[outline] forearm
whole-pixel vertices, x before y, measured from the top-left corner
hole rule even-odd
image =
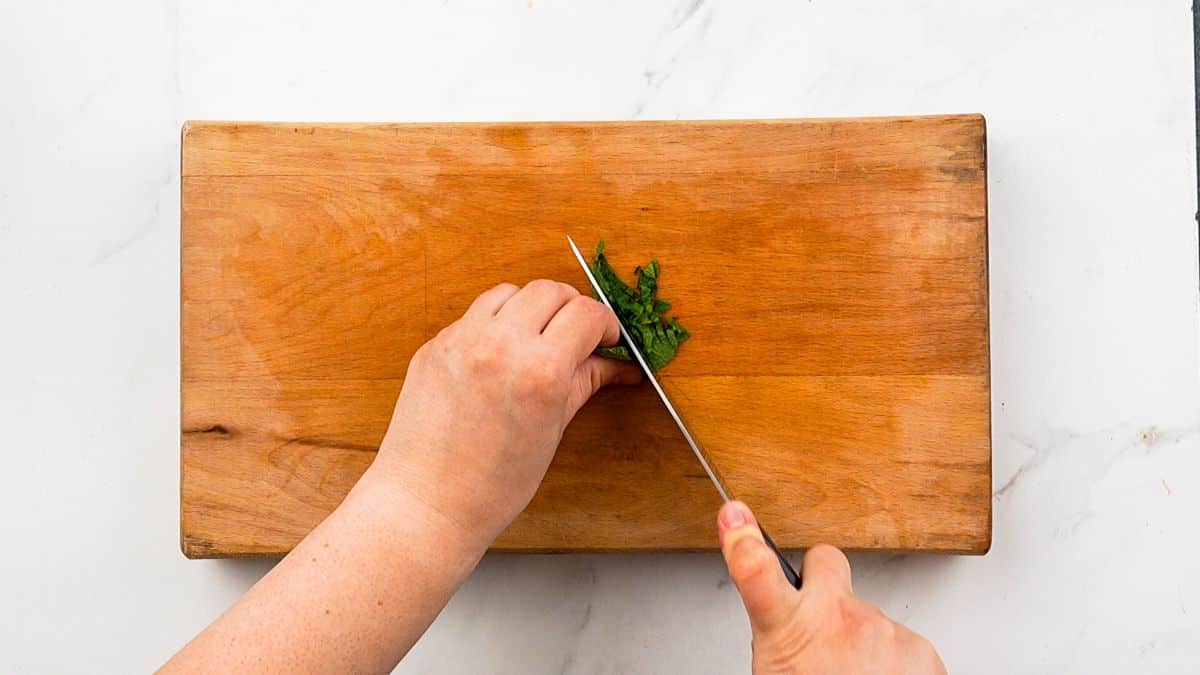
[[[339,507],[236,604],[168,663],[164,670],[257,670],[362,672],[390,670],[414,644],[476,564],[489,543],[465,532],[441,513],[420,503],[381,468],[372,466]]]
[[[598,345],[613,346],[619,341],[619,325],[611,310],[564,284],[539,279],[522,289],[504,283],[480,295],[462,316],[415,352],[410,361],[389,429],[375,462],[339,507],[236,604],[174,657],[163,670],[349,672],[388,671],[406,654],[478,562],[485,549],[532,499],[569,421],[597,388],[613,382],[636,383],[641,377],[636,366],[592,355]]]

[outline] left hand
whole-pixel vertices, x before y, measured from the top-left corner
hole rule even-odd
[[[375,461],[341,504],[240,601],[177,654],[163,671],[194,672],[298,671],[305,672],[390,672],[430,624],[491,543],[532,498],[554,454],[566,425],[594,392],[609,382],[636,383],[642,375],[635,365],[593,356],[596,346],[616,344],[620,330],[611,310],[564,284],[541,279],[520,289],[507,283],[483,293],[460,318],[419,349],[412,358],[388,430]]]
[[[592,355],[597,346],[613,346],[620,340],[617,319],[606,306],[559,282],[538,279],[521,288],[505,283],[481,294],[461,318],[444,329],[413,356],[374,470],[458,526],[486,547],[531,500],[550,463],[565,428],[582,405],[601,387],[613,382],[637,383],[642,377],[635,365]]]

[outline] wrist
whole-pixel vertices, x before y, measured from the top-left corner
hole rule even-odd
[[[395,461],[397,453],[386,453],[381,452],[357,483],[352,493],[361,493],[364,499],[379,504],[388,528],[408,532],[418,529],[430,532],[450,544],[462,554],[477,559],[483,554],[497,535],[489,525],[472,516],[465,507],[467,501],[454,498],[455,491],[446,485],[437,485],[438,480],[430,480],[429,472],[416,469],[403,462]]]

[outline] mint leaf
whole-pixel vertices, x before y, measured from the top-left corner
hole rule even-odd
[[[675,356],[680,346],[690,335],[673,316],[668,321],[664,316],[671,307],[670,303],[657,298],[658,282],[660,267],[657,260],[652,260],[647,266],[636,268],[634,273],[637,280],[637,287],[633,289],[618,277],[604,254],[605,243],[599,241],[591,268],[596,280],[611,303],[617,316],[652,371],[656,371],[668,364]],[[614,347],[597,349],[597,353],[606,357],[630,360],[633,356],[623,344]]]

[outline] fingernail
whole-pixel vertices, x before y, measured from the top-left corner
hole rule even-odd
[[[737,501],[731,501],[725,505],[721,510],[720,515],[721,524],[727,529],[735,529],[753,522],[753,515],[744,503]]]

